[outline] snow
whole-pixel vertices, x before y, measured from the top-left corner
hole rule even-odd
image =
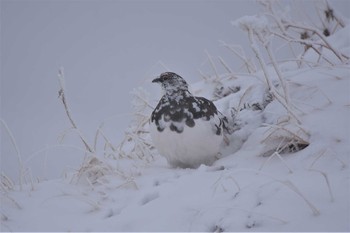
[[[192,93],[214,99],[219,110],[237,124],[233,134],[228,136],[229,145],[223,146],[222,157],[211,166],[202,165],[196,169],[171,168],[165,159],[158,154],[154,148],[145,146],[150,144],[148,132],[142,139],[130,131],[139,129],[148,130],[148,125],[133,125],[128,133],[130,140],[125,140],[124,154],[120,155],[117,151],[97,152],[96,156],[87,155],[82,165],[61,178],[42,181],[29,180],[21,187],[3,179],[1,187],[1,231],[184,231],[350,231],[350,182],[349,178],[350,132],[350,63],[341,63],[335,57],[333,65],[325,64],[313,67],[298,67],[289,63],[283,64],[282,74],[286,79],[292,101],[295,105],[302,124],[289,121],[287,112],[277,100],[267,101],[264,75],[262,71],[249,75],[223,76],[220,84],[224,94],[218,98],[215,94],[217,82],[201,81],[191,85]],[[348,26],[328,39],[340,51],[350,51]],[[292,153],[282,153],[280,149],[282,144],[293,140],[298,137],[310,144],[303,149]],[[279,80],[273,68],[268,66],[272,80]],[[142,113],[149,114],[148,109],[133,103]],[[274,126],[281,126],[284,130],[275,130]],[[143,121],[142,115],[138,115],[137,121]],[[310,52],[306,57],[317,57]],[[262,109],[256,108],[258,102]],[[146,100],[146,93],[141,96]],[[258,19],[248,19],[254,22]]]
[[[249,28],[258,31],[263,31],[267,28],[269,23],[266,17],[264,16],[258,15],[255,15],[251,16],[245,16],[240,18],[235,21],[232,22],[232,25],[235,26],[239,27],[243,30],[248,30]]]
[[[310,134],[310,146],[296,153],[284,155],[283,160],[275,156],[270,159],[258,156],[262,151],[261,142],[266,130],[262,127],[247,122],[250,128],[244,130],[249,136],[238,151],[219,160],[212,167],[202,166],[197,169],[174,169],[168,166],[165,160],[158,156],[150,163],[136,163],[137,171],[127,177],[122,177],[115,173],[107,173],[100,177],[98,184],[71,183],[69,179],[50,180],[26,187],[21,191],[17,189],[2,194],[2,231],[9,231],[188,231],[213,231],[219,228],[225,231],[343,231],[349,230],[349,128],[349,65],[330,68],[307,68],[296,72],[292,70],[288,78],[299,85],[291,86],[292,99],[304,102],[302,121]],[[269,114],[279,114],[280,109],[274,108],[272,104],[264,116],[270,120]],[[113,167],[127,158],[120,161],[109,160],[103,161]],[[245,112],[241,118],[258,117]],[[240,136],[240,130],[236,135]]]

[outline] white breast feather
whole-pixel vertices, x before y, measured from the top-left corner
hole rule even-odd
[[[208,121],[196,118],[194,127],[188,127],[185,123],[183,132],[179,133],[172,131],[167,127],[161,132],[157,130],[157,128],[154,122],[150,122],[150,132],[155,146],[160,154],[164,156],[168,160],[169,164],[175,167],[190,167],[195,168],[201,165],[201,164],[210,165],[217,159],[221,144],[223,140],[223,135],[216,135],[213,130],[213,124],[214,124],[221,120],[216,116]]]

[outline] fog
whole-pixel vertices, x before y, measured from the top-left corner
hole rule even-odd
[[[220,45],[221,40],[229,43],[247,45],[246,35],[237,28],[233,27],[230,22],[242,16],[257,14],[259,7],[255,1],[109,1],[48,1],[19,1],[1,0],[1,116],[12,132],[26,166],[31,167],[33,175],[49,178],[61,175],[63,167],[76,167],[84,154],[65,147],[52,147],[59,144],[58,138],[63,132],[71,127],[58,96],[59,85],[57,77],[58,69],[64,67],[65,72],[67,96],[73,117],[81,130],[92,144],[97,128],[102,121],[106,122],[104,129],[112,142],[118,144],[131,118],[131,90],[139,86],[151,90],[153,105],[159,95],[159,87],[151,85],[150,81],[161,72],[169,69],[180,74],[190,83],[200,80],[199,70],[209,74],[210,66],[207,61],[206,50],[214,57],[221,56],[235,69],[241,64],[229,51]],[[11,177],[16,177],[18,173],[18,164],[14,147],[11,142],[9,134],[1,127],[1,170]],[[62,143],[83,147],[75,134],[70,132]],[[349,7],[348,1],[336,1],[336,5]]]

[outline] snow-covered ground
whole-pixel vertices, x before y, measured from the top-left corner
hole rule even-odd
[[[93,155],[88,153],[81,167],[59,179],[38,182],[27,180],[21,187],[2,177],[1,202],[1,231],[209,231],[213,232],[234,231],[350,231],[350,182],[349,178],[350,132],[350,69],[349,60],[341,61],[329,51],[324,53],[331,63],[319,61],[316,53],[310,49],[303,58],[318,64],[296,66],[296,62],[279,63],[279,68],[286,84],[290,98],[290,112],[275,98],[271,97],[266,88],[266,77],[263,71],[238,75],[224,74],[192,84],[191,89],[194,94],[214,99],[219,110],[230,118],[235,130],[228,138],[229,143],[222,146],[222,157],[211,166],[201,166],[197,169],[171,168],[153,147],[147,131],[149,126],[144,123],[151,110],[145,103],[147,96],[142,89],[136,91],[135,110],[139,114],[126,132],[126,139],[120,147],[106,144],[105,151],[98,151]],[[336,50],[350,56],[349,25],[327,39]],[[276,91],[283,94],[283,86],[274,67],[268,64],[266,71]]]

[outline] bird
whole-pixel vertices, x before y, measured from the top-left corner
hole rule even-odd
[[[218,159],[220,148],[224,138],[224,132],[227,128],[227,118],[220,112],[219,112],[213,102],[203,97],[197,97],[192,95],[188,89],[188,84],[181,76],[173,72],[163,72],[151,82],[161,84],[163,95],[151,115],[149,123],[151,138],[155,147],[162,156],[166,158],[170,166],[184,168],[197,168],[202,164],[210,166]]]

